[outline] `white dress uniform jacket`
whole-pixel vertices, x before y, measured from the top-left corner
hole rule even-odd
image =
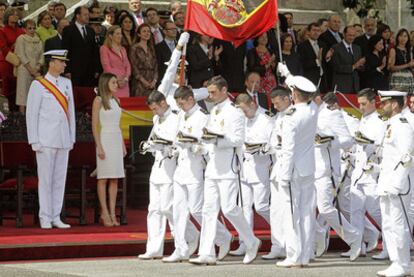
[[[26,121],[27,125],[28,142],[33,146],[37,143],[37,147],[46,147],[55,148],[72,149],[75,142],[76,134],[75,112],[71,80],[60,76],[56,78],[49,74],[45,74],[45,78],[58,87],[68,100],[69,107],[67,116],[64,111],[54,96],[38,81],[33,81],[29,90]]]
[[[317,134],[322,137],[331,136],[335,138],[329,143],[319,144],[315,144],[315,155],[316,165],[315,178],[330,177],[332,173],[337,179],[341,175],[340,166],[340,149],[345,149],[351,147],[353,143],[353,140],[350,134],[342,113],[340,109],[332,110],[328,109],[325,103],[320,106],[320,111],[318,117],[317,130]],[[331,173],[331,165],[334,171]]]
[[[207,125],[207,129],[213,132],[224,135],[224,137],[218,139],[217,144],[207,144],[209,159],[206,169],[205,176],[206,179],[222,180],[223,179],[237,179],[237,162],[235,154],[241,157],[240,154],[244,142],[245,132],[245,118],[242,112],[234,106],[234,105],[228,98],[224,101],[214,106],[210,113],[209,119]]]
[[[280,169],[280,173],[277,177],[277,181],[289,181],[292,179],[293,171],[300,177],[313,176],[315,171],[314,145],[314,141],[317,122],[318,107],[314,102],[308,103],[310,104],[304,103],[296,104],[291,110],[287,112],[287,116],[284,118],[283,125],[281,157],[283,163]]]
[[[183,185],[188,184],[203,183],[203,173],[205,166],[205,162],[203,156],[195,151],[194,145],[187,143],[185,144],[181,143],[177,143],[178,149],[178,164],[174,176],[174,181],[179,184]],[[191,110],[186,113],[182,110],[179,114],[179,125],[178,130],[184,135],[196,138],[201,141],[202,131],[208,120],[208,114],[196,104]]]
[[[154,184],[166,184],[173,183],[173,179],[174,173],[176,166],[176,159],[168,156],[170,151],[162,150],[156,150],[154,154],[155,156],[155,160],[151,172],[150,178],[150,182]],[[178,113],[174,111],[169,108],[162,117],[155,115],[153,119],[153,127],[152,134],[153,134],[163,139],[171,141],[175,141],[177,135],[178,127]]]
[[[254,154],[244,152],[243,173],[242,181],[250,184],[253,183],[260,183],[264,184],[268,183],[269,177],[269,170],[271,161],[269,155],[263,155],[258,153]],[[261,110],[258,109],[254,117],[246,120],[246,134],[245,143],[250,144],[266,144],[269,142],[272,130],[272,119]]]
[[[407,119],[402,114],[398,114],[389,119],[383,144],[381,168],[378,183],[379,195],[392,194],[394,195],[407,193],[409,189],[408,175],[411,168],[411,164],[403,165],[402,162],[408,159],[408,157],[414,155],[414,131],[410,127]]]

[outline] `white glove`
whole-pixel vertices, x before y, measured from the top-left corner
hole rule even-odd
[[[409,167],[411,164],[412,158],[410,154],[404,154],[401,158],[401,162],[404,167]]]
[[[33,143],[31,146],[33,151],[41,153],[42,151],[42,145],[39,143]]]
[[[190,36],[191,35],[187,32],[183,32],[180,36],[180,37],[177,44],[182,47],[184,47],[184,45],[188,43]]]
[[[199,144],[193,144],[191,147],[191,152],[195,154],[204,155],[206,155],[208,151],[207,150],[203,145]]]
[[[291,74],[286,64],[281,63],[281,62],[278,63],[278,67],[277,69],[280,74],[282,77],[286,77],[286,78],[291,75]]]
[[[282,180],[277,183],[282,187],[289,187],[290,183],[290,182],[286,180]]]
[[[362,167],[364,168],[362,168],[365,173],[372,173],[370,172],[376,173],[380,172],[380,166],[378,164],[371,162],[367,162],[369,163],[365,163],[367,164]]]

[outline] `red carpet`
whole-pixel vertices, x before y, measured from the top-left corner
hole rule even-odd
[[[26,228],[14,228],[14,221],[5,220],[3,226],[0,226],[0,261],[51,259],[98,257],[133,256],[145,252],[146,232],[146,220],[147,210],[128,209],[128,225],[116,227],[105,227],[101,225],[93,224],[89,224],[86,226],[80,226],[75,219],[68,219],[67,223],[71,224],[72,228],[64,230],[62,229],[42,230],[40,227],[32,225],[33,220],[32,216],[27,215],[24,220]],[[269,226],[258,216],[256,216],[255,225],[255,232],[257,236],[263,240],[261,251],[268,251],[270,247],[270,235]],[[339,239],[334,238],[331,242],[331,249],[347,249],[346,245]],[[171,253],[173,249],[173,242],[168,232],[166,240],[165,254]],[[88,213],[88,223],[92,222],[92,209]],[[236,234],[231,225],[227,221],[226,226]],[[233,248],[237,248],[237,242],[234,242]]]

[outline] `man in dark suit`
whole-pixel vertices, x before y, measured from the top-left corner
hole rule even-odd
[[[364,21],[364,29],[365,33],[362,35],[356,38],[354,42],[355,44],[360,46],[362,53],[363,56],[366,56],[368,52],[368,42],[370,38],[374,35],[375,35],[376,31],[377,24],[376,19],[372,18],[366,18]]]
[[[363,69],[365,63],[365,59],[362,55],[361,48],[357,45],[353,44],[356,34],[355,28],[353,26],[349,26],[344,29],[344,40],[340,43],[333,46],[333,53],[331,61],[333,72],[332,83],[333,81],[333,86],[337,86],[337,90],[346,93],[356,93],[360,90],[359,79],[358,71]]]
[[[236,49],[233,44],[229,42],[215,39],[214,46],[219,48],[222,47],[223,51],[220,55],[220,63],[221,65],[219,69],[214,75],[220,75],[226,79],[228,83],[228,90],[231,92],[236,92],[241,93],[244,89],[245,76],[244,71],[244,64],[246,53],[246,43],[244,43],[238,47]]]
[[[171,56],[172,52],[175,48],[177,43],[176,41],[177,27],[173,22],[168,20],[169,21],[164,22],[163,29],[164,37],[163,41],[155,46],[156,54],[158,65],[158,82],[157,87],[162,79],[164,75],[167,68],[166,62],[170,61]]]
[[[66,7],[64,3],[60,2],[57,2],[53,4],[53,6],[54,14],[53,12],[54,18],[52,19],[52,23],[57,30],[58,26],[58,22],[66,17]]]
[[[44,52],[46,52],[52,50],[62,49],[62,33],[64,28],[70,25],[69,21],[65,18],[63,18],[58,22],[57,29],[58,34],[55,36],[46,40],[45,43],[45,47]]]
[[[71,78],[73,86],[84,86],[88,87],[96,85],[99,74],[100,62],[99,53],[99,49],[95,41],[95,34],[93,29],[87,25],[89,21],[89,12],[86,6],[81,6],[76,8],[74,13],[75,21],[63,30],[62,41],[62,48],[69,50],[68,54],[69,62],[67,63],[66,72],[67,77]]]
[[[322,53],[325,46],[321,41],[318,41],[321,31],[319,24],[314,22],[308,25],[307,29],[309,32],[309,39],[298,45],[298,52],[300,56],[301,63],[303,67],[303,76],[313,82],[315,86],[319,86],[321,92],[326,92],[326,87],[323,68],[322,67]]]
[[[267,97],[265,93],[262,93],[258,92],[260,84],[261,77],[259,73],[257,72],[251,71],[246,74],[245,83],[245,91],[242,93],[246,93],[250,95],[255,103],[260,107],[265,110],[268,110],[270,106]]]
[[[325,45],[325,47],[322,54],[323,58],[322,62],[323,64],[323,68],[325,73],[328,90],[330,90],[333,88],[332,81],[332,67],[330,61],[332,54],[332,49],[331,51],[332,46],[342,41],[343,35],[339,31],[341,27],[341,18],[337,15],[331,15],[328,19],[328,28],[325,32],[320,35],[319,40],[321,42]]]
[[[374,35],[376,34],[376,30],[377,24],[376,19],[372,18],[366,18],[364,21],[364,29],[365,33],[355,39],[354,43],[360,46],[362,53],[362,57],[366,57],[369,51],[368,46],[369,39]],[[366,84],[365,80],[367,79],[365,71],[361,71],[359,72],[360,78],[360,89],[366,88]]]
[[[298,34],[296,30],[294,29],[293,28],[294,23],[293,18],[293,13],[289,12],[285,12],[287,13],[284,13],[285,19],[286,17],[288,27],[287,32],[288,33],[293,37],[293,41],[294,45],[297,45],[298,40]]]

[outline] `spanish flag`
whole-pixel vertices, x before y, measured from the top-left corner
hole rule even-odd
[[[270,29],[276,22],[278,18],[277,9],[277,0],[187,0],[187,12],[185,25],[185,29],[223,40],[232,42],[237,47],[245,41],[258,36]]]

